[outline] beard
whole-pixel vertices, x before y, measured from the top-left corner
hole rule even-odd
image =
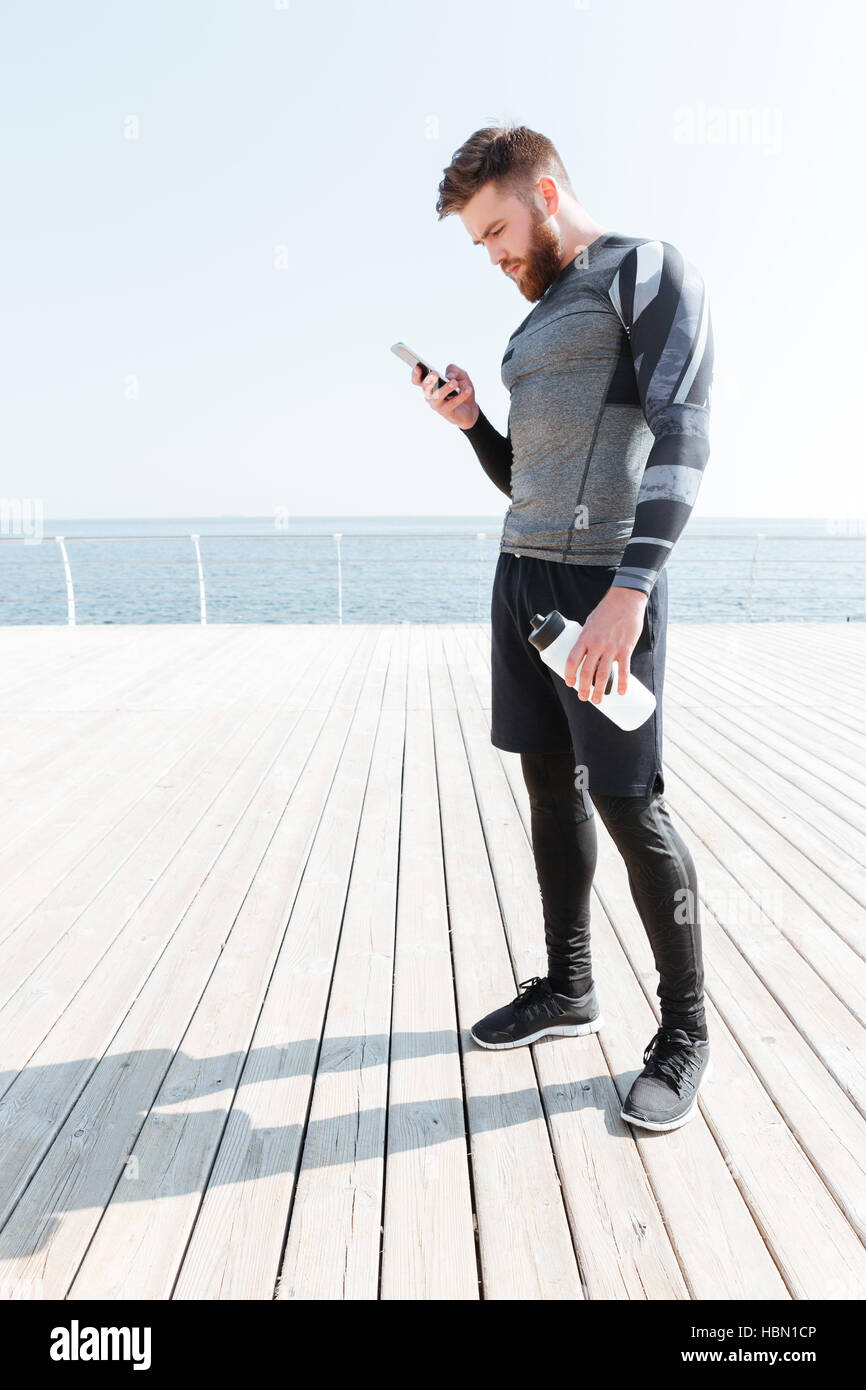
[[[561,271],[562,242],[555,224],[536,216],[533,209],[534,220],[529,251],[521,259],[520,269],[515,281],[522,295],[531,302],[538,301],[557,277]]]

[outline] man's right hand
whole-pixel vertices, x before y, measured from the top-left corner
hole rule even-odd
[[[437,378],[436,373],[427,373],[422,380],[421,368],[416,364],[411,373],[412,383],[420,386],[429,405],[439,415],[463,429],[471,428],[477,421],[480,411],[475,398],[472,382],[464,371],[452,363],[446,367],[446,384],[437,389],[435,385]],[[460,393],[445,400],[456,384]]]

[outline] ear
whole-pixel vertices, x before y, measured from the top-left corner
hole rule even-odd
[[[546,204],[547,216],[553,216],[558,212],[560,205],[560,195],[558,187],[554,179],[550,176],[542,176],[536,186],[538,191]]]

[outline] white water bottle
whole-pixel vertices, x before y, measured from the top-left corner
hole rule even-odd
[[[615,687],[615,681],[618,674],[618,663],[614,660],[602,699],[595,707],[623,729],[628,731],[636,729],[646,721],[656,708],[656,697],[646,686],[629,672],[626,694],[619,694]],[[543,660],[563,679],[566,662],[580,635],[583,626],[575,620],[566,618],[555,608],[545,618],[536,613],[531,620],[532,629],[527,639],[535,646]],[[576,697],[580,673],[579,666],[574,689]]]

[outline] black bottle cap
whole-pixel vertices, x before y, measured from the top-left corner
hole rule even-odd
[[[540,651],[544,649],[554,641],[562,632],[565,628],[565,620],[562,614],[557,610],[552,610],[546,617],[536,614],[531,619],[532,630],[528,636],[528,640]],[[614,684],[614,674],[612,669],[604,691],[605,695],[610,693]]]
[[[534,615],[531,620],[532,631],[528,634],[528,639],[539,651],[543,650],[553,642],[565,629],[565,620],[560,612],[554,609],[544,617],[539,614]]]

